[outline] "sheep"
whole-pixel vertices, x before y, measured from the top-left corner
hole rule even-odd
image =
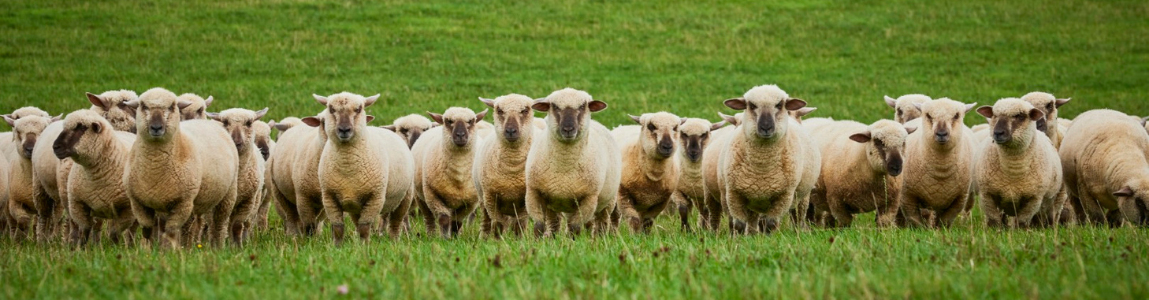
[[[12,151],[4,158],[8,160],[9,166],[7,182],[8,186],[8,205],[9,215],[16,231],[18,239],[26,238],[34,217],[39,226],[36,231],[50,233],[54,231],[53,223],[38,224],[51,218],[61,211],[49,210],[44,214],[53,214],[42,218],[34,200],[34,193],[32,187],[32,180],[33,168],[32,157],[34,146],[41,134],[50,123],[59,121],[59,117],[48,118],[37,115],[22,116],[17,119],[11,115],[5,115],[4,119],[14,130],[13,135],[13,144],[18,145],[18,150]]]
[[[14,157],[19,150],[20,145],[12,132],[0,133],[0,156],[5,157]],[[52,118],[47,112],[35,107],[23,107],[14,111],[10,114],[0,115],[6,122],[10,125],[17,120],[23,117],[30,116],[38,116],[46,118]]]
[[[965,209],[973,180],[972,159],[974,154],[973,143],[968,140],[972,134],[963,122],[964,116],[976,104],[965,104],[946,98],[942,98],[915,105],[922,112],[921,128],[909,136],[906,142],[906,157],[911,158],[905,161],[899,200],[908,225],[915,226],[934,225],[923,223],[921,209],[931,210],[937,213],[937,225],[947,227]]]
[[[138,99],[128,102],[127,106],[136,110],[137,135],[125,165],[124,188],[130,201],[133,213],[143,229],[144,236],[153,239],[163,236],[162,246],[179,247],[183,233],[192,229],[193,222],[188,222],[192,216],[204,217],[211,212],[212,223],[208,232],[212,246],[221,247],[237,195],[238,154],[231,143],[227,131],[214,122],[207,120],[180,121],[180,110],[191,105],[190,101],[179,101],[174,93],[162,88],[154,88],[142,93]]]
[[[320,156],[327,142],[327,137],[323,125],[326,114],[326,109],[315,116],[302,118],[299,122],[307,126],[290,125],[287,119],[279,121],[275,127],[281,131],[276,148],[272,149],[272,158],[268,165],[271,170],[271,185],[274,189],[274,197],[285,226],[285,230],[289,235],[302,234],[309,236],[317,233],[322,216],[319,212],[322,208],[322,200],[317,176]]]
[[[803,120],[802,118],[807,115],[818,109],[815,107],[804,107],[797,110],[787,112],[791,115],[791,119],[795,121],[800,124],[802,124]]]
[[[211,95],[206,99],[192,93],[186,93],[178,96],[177,101],[186,103],[190,103],[190,104],[180,109],[181,120],[192,120],[207,119],[206,110],[213,102],[213,98]]]
[[[121,238],[136,222],[131,209],[130,201],[124,191],[123,179],[124,166],[135,138],[134,134],[117,130],[115,125],[102,117],[102,112],[95,110],[79,110],[67,115],[62,126],[63,130],[52,142],[50,147],[57,159],[75,162],[69,171],[66,189],[68,213],[72,222],[78,227],[71,229],[71,238],[74,243],[81,245],[85,244],[94,229],[98,231],[102,218],[111,221],[109,228],[110,235],[114,243],[119,243]]]
[[[275,201],[272,193],[273,189],[270,165],[271,153],[276,146],[276,142],[271,137],[272,124],[257,120],[253,122],[252,129],[252,134],[255,139],[255,146],[260,149],[261,158],[264,162],[264,171],[263,188],[260,193],[259,198],[261,201],[253,222],[255,227],[264,230],[268,228],[268,215],[271,203]]]
[[[473,165],[472,176],[484,213],[482,221],[482,230],[484,234],[498,239],[505,230],[510,229],[517,235],[521,235],[527,224],[528,215],[525,202],[525,163],[536,132],[531,106],[534,100],[527,96],[516,94],[509,94],[492,99],[480,98],[483,103],[496,110],[493,116],[496,135],[483,141],[477,148]]]
[[[726,204],[722,202],[721,193],[723,187],[719,186],[718,177],[718,164],[722,145],[727,144],[727,138],[737,132],[737,127],[741,124],[744,113],[738,113],[733,116],[717,113],[729,126],[711,130],[711,150],[703,152],[702,168],[703,186],[703,203],[700,207],[700,222],[702,226],[712,231],[717,231],[720,223],[722,214],[726,211]]]
[[[564,88],[534,102],[531,107],[537,111],[546,112],[547,127],[532,145],[526,161],[526,202],[528,214],[537,222],[536,229],[546,237],[554,237],[558,232],[561,220],[561,214],[565,215],[570,233],[578,234],[582,227],[593,220],[590,227],[593,233],[602,234],[613,231],[612,216],[615,212],[621,177],[621,157],[618,147],[606,127],[591,119],[591,113],[603,111],[608,106],[605,102],[593,99],[587,92],[570,88]]]
[[[753,233],[760,230],[768,233],[778,228],[777,219],[793,208],[797,226],[803,224],[808,206],[809,194],[817,181],[820,170],[820,153],[804,130],[787,112],[804,108],[807,103],[803,100],[789,97],[787,93],[775,85],[763,85],[752,88],[740,98],[727,99],[723,102],[729,108],[746,111],[742,118],[741,132],[736,132],[723,139],[719,156],[717,176],[720,196],[732,217],[746,226],[745,233]]]
[[[881,227],[893,226],[899,207],[898,190],[901,182],[899,176],[902,171],[906,138],[912,131],[905,129],[903,125],[891,120],[880,120],[870,125],[849,121],[840,121],[818,128],[811,132],[821,153],[835,153],[822,156],[820,176],[811,200],[817,222],[827,225],[846,227],[851,225],[854,214],[877,211],[876,223]]]
[[[255,123],[267,113],[268,108],[256,111],[239,108],[233,108],[216,113],[207,113],[209,118],[221,123],[223,128],[228,132],[238,155],[238,164],[236,188],[236,198],[230,217],[230,235],[235,245],[242,245],[252,229],[253,220],[262,204],[261,193],[264,187],[265,171],[264,150],[256,144]]]
[[[1042,92],[1031,92],[1021,97],[1020,99],[1027,102],[1044,113],[1044,119],[1037,121],[1036,128],[1047,136],[1055,148],[1059,148],[1063,137],[1058,129],[1058,109],[1070,101],[1070,98],[1059,99],[1048,93]]]
[[[884,99],[887,105],[895,109],[895,113],[894,120],[900,123],[905,124],[921,117],[922,113],[917,105],[933,100],[929,96],[918,94],[906,94],[895,99],[888,96],[884,96]]]
[[[437,123],[433,123],[430,119],[418,114],[411,114],[394,120],[392,125],[381,126],[383,128],[395,132],[401,135],[407,143],[408,147],[409,148],[413,147],[415,143],[423,133],[438,125]]]
[[[704,119],[694,118],[689,118],[679,127],[679,148],[678,153],[679,175],[675,192],[672,196],[672,202],[676,204],[683,231],[690,232],[689,216],[693,207],[698,207],[700,215],[700,228],[706,227],[706,219],[709,215],[709,208],[704,201],[705,192],[702,165],[704,155],[712,139],[712,132],[727,124],[724,120],[713,124]]]
[[[119,131],[135,133],[135,111],[126,105],[127,102],[138,98],[138,96],[134,91],[128,90],[115,90],[111,91],[107,91],[99,95],[90,93],[86,93],[87,98],[92,105],[90,109],[96,112],[109,121],[115,131]]]
[[[679,126],[687,120],[666,112],[658,112],[630,118],[639,125],[622,126],[613,130],[611,134],[621,150],[622,160],[622,175],[618,199],[618,209],[621,215],[629,219],[631,228],[636,232],[648,233],[653,224],[654,218],[660,214],[670,202],[671,197],[678,185],[679,167],[674,158]]]
[[[1059,151],[1066,189],[1071,196],[1070,201],[1077,216],[1078,222],[1100,224],[1108,222],[1112,227],[1127,221],[1142,227],[1149,225],[1149,154],[1149,136],[1142,125],[1113,110],[1099,109],[1080,114],[1066,133]]]
[[[400,176],[391,176],[395,166],[405,167],[410,165],[402,161],[407,157],[392,157],[387,150],[401,147],[404,143],[401,137],[382,128],[366,126],[374,118],[366,114],[365,108],[375,103],[380,95],[367,97],[347,92],[326,96],[313,95],[318,102],[327,106],[323,129],[329,138],[322,152],[318,171],[323,207],[331,224],[334,241],[337,246],[342,244],[345,229],[344,213],[348,214],[355,225],[361,241],[365,243],[370,241],[370,230],[382,214],[394,212],[401,206],[411,190],[411,182],[403,179],[412,178],[414,169],[407,168]],[[397,229],[399,222],[392,221],[393,228]],[[396,212],[401,216],[405,216],[405,212]]]
[[[1003,227],[1003,216],[1013,216],[1020,227],[1028,227],[1034,219],[1039,226],[1051,226],[1057,224],[1065,200],[1060,160],[1053,142],[1044,134],[1039,133],[1037,125],[1048,119],[1041,107],[1037,108],[1028,101],[1016,98],[1006,98],[998,101],[992,106],[978,107],[977,112],[988,119],[992,126],[992,142],[981,146],[975,168],[975,176],[987,225],[991,227]]]
[[[11,223],[11,218],[8,211],[8,199],[9,195],[8,190],[8,180],[9,164],[8,160],[3,157],[0,157],[0,234],[7,234],[13,226]]]
[[[476,210],[480,204],[472,175],[476,144],[483,140],[478,131],[478,123],[487,115],[487,109],[478,114],[467,108],[451,107],[442,114],[428,113],[434,121],[443,124],[441,129],[426,132],[415,143],[412,150],[416,164],[415,187],[419,207],[429,234],[437,229],[444,238],[455,236],[461,230],[462,222]]]

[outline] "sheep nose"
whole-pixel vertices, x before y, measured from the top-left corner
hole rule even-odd
[[[518,129],[516,128],[507,128],[506,127],[505,132],[509,134],[514,134],[518,132]]]
[[[156,132],[163,130],[163,126],[159,125],[150,125],[149,128],[151,131]]]
[[[337,128],[339,134],[345,134],[350,133],[351,129],[349,128],[339,127],[341,128]]]
[[[560,129],[565,132],[571,132],[575,130],[576,129],[572,126],[564,126]]]
[[[949,137],[949,133],[947,132],[936,132],[935,135],[935,140],[938,142],[943,143],[947,142]]]

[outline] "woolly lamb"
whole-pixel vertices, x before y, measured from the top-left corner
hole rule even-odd
[[[406,142],[409,148],[413,147],[415,143],[423,133],[438,125],[437,123],[433,123],[430,119],[418,114],[411,114],[394,120],[392,125],[381,126],[383,128],[398,133]]]
[[[744,113],[738,113],[733,116],[717,113],[725,122],[734,126],[722,127],[711,131],[711,151],[703,151],[702,170],[704,195],[703,200],[704,205],[700,206],[700,213],[706,213],[699,218],[702,226],[713,231],[717,231],[723,213],[727,213],[726,204],[722,200],[720,191],[724,189],[718,182],[718,164],[723,145],[727,145],[731,136],[738,132]]]
[[[506,230],[510,229],[517,235],[521,235],[527,224],[528,214],[525,201],[525,167],[528,154],[536,132],[531,106],[533,102],[532,98],[517,94],[511,94],[492,99],[479,98],[482,102],[495,110],[494,121],[495,130],[498,134],[479,145],[473,166],[473,180],[485,213],[482,222],[483,234],[497,238]]]
[[[180,121],[180,110],[192,104],[186,101],[178,101],[175,94],[163,88],[153,88],[140,95],[139,99],[129,102],[128,106],[136,109],[136,120],[137,136],[129,155],[124,176],[124,188],[131,202],[132,212],[143,228],[145,237],[153,238],[163,236],[165,246],[179,247],[183,232],[193,229],[189,221],[194,215],[203,218],[211,212],[212,222],[208,233],[213,246],[220,247],[223,241],[237,194],[237,183],[238,157],[226,131],[213,121],[203,120]]]
[[[256,111],[239,108],[231,108],[218,113],[208,113],[209,118],[221,123],[230,136],[238,155],[238,165],[236,189],[236,199],[230,217],[230,235],[235,245],[242,245],[252,229],[252,223],[262,203],[261,193],[264,187],[265,165],[263,151],[256,143],[254,128],[255,123],[267,113],[268,108]]]
[[[429,113],[433,120],[443,125],[441,129],[426,132],[414,145],[412,150],[416,164],[415,185],[419,208],[424,216],[424,221],[429,233],[437,229],[444,238],[449,238],[458,234],[465,219],[473,213],[480,205],[472,174],[476,146],[482,139],[478,132],[478,122],[486,116],[486,110],[477,114],[466,108],[453,107],[446,110],[443,114]]]
[[[206,110],[213,102],[213,98],[211,95],[206,99],[192,93],[186,93],[178,96],[177,101],[183,103],[191,103],[180,108],[181,120],[192,120],[207,119]]]
[[[902,172],[905,141],[910,132],[897,122],[881,119],[871,125],[850,121],[839,121],[812,131],[821,153],[834,153],[834,155],[822,155],[820,178],[811,198],[817,222],[827,225],[845,227],[851,226],[854,214],[878,211],[876,221],[879,226],[886,227],[893,225],[899,208],[898,193],[901,181],[898,177]]]
[[[769,233],[777,228],[779,216],[793,208],[796,223],[803,224],[808,207],[809,194],[816,184],[820,171],[820,153],[806,133],[787,112],[800,109],[806,106],[805,101],[791,97],[775,85],[763,85],[752,88],[741,98],[734,98],[723,101],[727,107],[738,110],[745,110],[739,132],[732,134],[719,145],[721,151],[718,163],[718,184],[721,197],[732,217],[746,225],[745,233],[751,233],[761,230]]]
[[[692,207],[698,207],[700,218],[700,228],[706,226],[706,219],[709,215],[709,208],[704,201],[705,192],[702,165],[703,158],[712,136],[711,132],[717,130],[726,124],[724,120],[713,124],[704,119],[694,118],[688,118],[679,128],[679,148],[678,152],[679,176],[677,182],[676,192],[672,195],[672,201],[677,207],[683,231],[690,232],[689,217]]]
[[[888,96],[884,96],[884,99],[887,105],[895,109],[895,113],[894,120],[900,123],[905,124],[922,116],[922,113],[918,107],[918,105],[928,102],[932,100],[929,96],[918,94],[907,94],[895,99]]]
[[[14,128],[13,137],[13,143],[18,146],[18,150],[10,152],[5,159],[9,162],[9,166],[7,182],[9,195],[8,204],[9,215],[16,231],[18,239],[23,239],[29,232],[34,217],[38,221],[56,218],[52,216],[40,217],[34,199],[32,185],[33,165],[31,160],[34,147],[41,133],[50,123],[58,121],[59,117],[48,118],[37,115],[22,116],[17,119],[11,115],[5,115],[5,121]],[[41,226],[36,230],[51,233],[55,228],[44,228],[55,224],[54,222],[49,224],[36,224]],[[59,211],[50,211],[53,215]]]
[[[910,158],[905,162],[900,193],[902,211],[911,226],[931,226],[923,221],[922,209],[930,210],[937,213],[938,225],[948,227],[952,222],[965,208],[973,179],[972,160],[974,154],[973,143],[968,140],[972,134],[963,122],[964,115],[977,104],[965,104],[945,98],[914,105],[922,111],[922,127],[908,137],[906,144],[906,157]]]
[[[265,166],[264,171],[263,188],[259,196],[261,200],[260,204],[253,221],[255,227],[263,230],[268,228],[267,220],[271,202],[275,201],[272,193],[274,189],[272,182],[271,170],[270,165],[271,154],[277,143],[271,137],[271,124],[256,120],[252,126],[252,133],[255,139],[255,146],[260,149],[261,157]]]
[[[571,235],[579,233],[582,227],[593,220],[591,230],[599,234],[613,231],[612,216],[615,212],[621,177],[621,157],[617,146],[609,131],[599,123],[591,119],[591,114],[606,109],[606,103],[593,98],[586,92],[566,87],[532,103],[533,110],[547,113],[547,127],[532,145],[526,161],[527,211],[536,222],[536,229],[541,229],[544,236],[555,236],[560,229],[561,215],[565,215]]]
[[[674,158],[679,126],[687,120],[665,112],[658,112],[630,118],[640,125],[621,126],[613,130],[611,134],[621,150],[622,158],[622,175],[618,200],[618,208],[622,216],[628,218],[631,228],[636,232],[648,233],[655,219],[667,206],[678,185],[679,167]]]
[[[7,158],[10,157],[15,157],[21,146],[12,132],[4,132],[0,134],[0,156]],[[0,115],[10,126],[17,120],[24,117],[31,116],[38,116],[46,118],[51,118],[51,116],[46,112],[35,107],[24,107],[14,111],[10,114]]]
[[[983,210],[989,227],[1002,227],[1004,216],[1015,217],[1019,226],[1028,227],[1035,216],[1039,226],[1051,226],[1057,224],[1064,200],[1060,159],[1054,146],[1046,135],[1038,132],[1037,125],[1046,119],[1043,111],[1026,101],[1014,97],[998,100],[993,106],[984,106],[977,109],[978,113],[986,117],[993,126],[991,143],[982,146],[975,168],[975,175]]]
[[[131,209],[130,201],[124,191],[124,167],[136,136],[132,133],[116,130],[114,125],[102,117],[100,111],[90,110],[79,110],[68,115],[62,125],[63,131],[52,143],[53,154],[58,159],[75,162],[69,171],[67,183],[65,187],[70,218],[77,227],[71,230],[71,240],[80,245],[86,243],[93,230],[98,231],[103,218],[110,221],[109,232],[113,242],[118,243],[122,236],[129,233],[136,221]]]
[[[273,191],[277,209],[281,214],[287,234],[292,235],[301,233],[309,236],[317,233],[322,216],[319,212],[322,208],[322,198],[320,192],[318,177],[318,169],[320,156],[327,141],[327,137],[324,131],[323,118],[327,115],[325,110],[315,116],[303,118],[299,123],[306,123],[306,126],[290,125],[289,118],[276,123],[276,128],[281,131],[276,147],[272,151],[271,159],[267,164],[272,176],[270,181]]]
[[[1063,105],[1069,102],[1070,98],[1059,99],[1048,93],[1042,92],[1031,92],[1021,97],[1022,100],[1027,102],[1044,113],[1044,118],[1036,122],[1036,128],[1047,136],[1055,148],[1059,148],[1063,137],[1058,129],[1058,109]]]
[[[1059,150],[1066,185],[1078,221],[1097,224],[1108,222],[1111,226],[1117,226],[1124,220],[1143,227],[1149,225],[1149,169],[1149,136],[1142,125],[1113,110],[1101,109],[1085,112],[1076,118],[1066,134]]]

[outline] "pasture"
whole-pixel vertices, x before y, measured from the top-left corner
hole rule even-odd
[[[210,110],[271,107],[267,120],[315,114],[323,108],[310,95],[343,92],[383,96],[367,111],[377,118],[371,125],[385,125],[398,116],[459,106],[484,109],[477,98],[519,93],[538,98],[567,86],[585,90],[610,106],[593,117],[610,127],[631,123],[626,115],[660,111],[717,120],[715,112],[734,113],[720,104],[759,84],[775,84],[819,109],[810,116],[870,122],[893,115],[881,96],[919,93],[982,105],[1039,90],[1074,99],[1060,110],[1066,119],[1090,109],[1107,108],[1149,116],[1149,3],[1142,1],[818,1],[470,1],[451,3],[435,1],[105,1],[9,0],[0,2],[0,113],[33,104],[55,115],[89,107],[83,93],[126,88],[141,92],[155,86],[216,97]],[[945,230],[877,229],[870,213],[846,229],[796,229],[787,221],[772,235],[742,236],[706,232],[682,233],[675,218],[661,217],[651,235],[634,234],[626,225],[615,236],[538,239],[530,237],[492,240],[480,237],[477,222],[467,224],[460,239],[443,240],[414,225],[412,234],[396,240],[378,237],[365,246],[353,238],[342,248],[333,247],[329,230],[314,238],[286,237],[274,216],[271,231],[257,232],[248,247],[170,251],[103,244],[76,250],[62,242],[21,244],[0,236],[0,298],[328,298],[344,294],[358,298],[997,298],[1070,298],[1143,299],[1149,296],[1149,239],[1144,228],[1067,227],[1023,230],[987,229],[978,210]],[[966,125],[985,123],[985,118],[970,113]]]

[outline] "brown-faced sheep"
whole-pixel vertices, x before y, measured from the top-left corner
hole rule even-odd
[[[229,133],[231,140],[238,155],[238,164],[236,190],[236,198],[230,217],[230,235],[235,245],[242,245],[252,229],[253,220],[262,202],[261,194],[264,186],[265,164],[262,150],[256,143],[254,128],[255,123],[267,113],[268,108],[256,111],[239,108],[232,108],[216,113],[208,113],[209,118],[221,123],[224,129]]]
[[[190,102],[178,101],[175,94],[163,88],[153,88],[140,95],[139,99],[129,102],[128,106],[136,109],[136,120],[137,136],[129,155],[124,176],[125,191],[130,200],[133,213],[144,230],[145,237],[153,238],[163,236],[163,246],[178,247],[185,230],[191,235],[192,223],[187,221],[193,216],[205,217],[211,212],[212,223],[209,230],[209,235],[212,245],[218,247],[222,245],[236,197],[238,158],[227,132],[213,121],[201,120],[180,121],[180,109],[189,106]]]
[[[973,179],[973,143],[968,140],[972,134],[963,122],[964,116],[975,104],[965,104],[945,98],[914,105],[922,111],[921,127],[906,140],[906,160],[904,167],[900,192],[902,211],[911,226],[932,226],[923,221],[922,208],[937,213],[937,225],[948,227],[957,216],[965,209]]]
[[[99,111],[91,110],[79,110],[68,115],[63,123],[63,130],[53,142],[50,147],[57,158],[62,160],[66,158],[75,163],[70,169],[66,186],[69,216],[76,226],[71,232],[71,239],[78,244],[85,244],[94,230],[98,232],[102,219],[110,221],[109,232],[113,242],[119,243],[120,238],[135,224],[135,217],[132,212],[130,202],[124,191],[123,178],[124,169],[135,135],[127,132],[116,130],[114,125],[102,117]]]
[[[621,151],[622,159],[622,174],[618,200],[618,208],[622,216],[630,220],[630,227],[636,232],[648,233],[653,224],[654,218],[660,214],[670,202],[671,197],[678,185],[679,167],[674,157],[679,126],[686,120],[665,112],[659,112],[630,117],[639,125],[622,126],[614,129],[611,133]]]
[[[525,180],[525,170],[526,160],[537,130],[533,123],[532,98],[517,94],[510,94],[491,99],[479,98],[483,103],[495,110],[493,117],[496,134],[479,145],[475,158],[472,175],[484,212],[482,223],[483,233],[494,238],[499,238],[505,230],[511,230],[517,235],[521,235],[527,225],[528,215],[525,202],[526,185]]]
[[[33,218],[38,223],[43,219],[57,219],[53,216],[62,211],[48,210],[52,215],[44,217],[39,217],[39,211],[36,206],[33,189],[33,168],[32,157],[34,146],[41,134],[50,123],[58,121],[59,117],[48,118],[36,115],[31,115],[15,119],[11,116],[3,116],[9,125],[14,128],[13,137],[13,143],[18,145],[18,150],[8,154],[6,158],[9,163],[9,172],[7,180],[9,193],[8,208],[19,239],[25,238],[32,226]],[[54,232],[54,222],[43,224],[38,224],[37,233],[42,232],[49,233]]]
[[[745,225],[745,233],[761,231],[771,232],[777,228],[779,218],[789,210],[794,209],[797,223],[804,223],[810,193],[817,181],[821,162],[819,151],[805,131],[787,112],[805,107],[805,101],[791,97],[775,85],[763,85],[752,88],[740,98],[734,98],[723,101],[727,107],[738,110],[745,110],[739,131],[732,134],[722,142],[718,165],[718,185],[721,198],[732,218]]]
[[[281,131],[276,147],[272,151],[271,160],[267,163],[272,175],[270,181],[273,190],[276,207],[284,223],[286,233],[292,235],[301,233],[310,236],[318,232],[318,223],[323,216],[318,213],[322,208],[322,199],[319,192],[318,171],[319,157],[327,139],[322,120],[327,112],[322,110],[317,116],[303,118],[300,123],[307,122],[306,126],[291,125],[288,118],[276,123],[275,128]]]
[[[418,114],[412,114],[395,119],[391,125],[381,126],[383,128],[399,134],[406,141],[409,148],[413,147],[415,143],[423,133],[438,125],[422,115]]]
[[[1100,224],[1107,222],[1114,226],[1126,221],[1142,227],[1149,225],[1149,161],[1149,136],[1142,125],[1113,110],[1102,109],[1088,111],[1075,118],[1072,125],[1066,133],[1059,151],[1066,186],[1071,197],[1070,202],[1074,207],[1078,222]]]
[[[260,149],[261,157],[264,161],[265,166],[264,171],[263,187],[259,197],[261,201],[253,221],[255,227],[265,231],[268,227],[268,215],[271,204],[275,201],[273,192],[274,188],[272,182],[270,164],[271,154],[277,143],[271,137],[271,124],[261,121],[254,121],[252,128],[252,133],[255,138],[255,146]]]
[[[192,93],[186,93],[178,96],[177,101],[184,103],[190,103],[186,106],[183,106],[180,111],[181,120],[192,120],[207,119],[206,110],[213,102],[213,98],[211,95],[206,99]]]
[[[1036,127],[1038,131],[1043,132],[1049,139],[1055,148],[1059,148],[1062,140],[1062,132],[1058,130],[1058,109],[1070,101],[1070,98],[1059,99],[1048,93],[1042,92],[1031,92],[1021,97],[1022,100],[1027,102],[1044,113],[1044,118],[1037,121]]]
[[[725,125],[725,120],[713,124],[704,119],[694,118],[689,118],[679,128],[679,148],[678,152],[679,176],[676,191],[672,197],[672,201],[677,207],[681,223],[682,229],[687,232],[691,231],[689,216],[693,207],[698,207],[700,217],[699,228],[705,228],[707,223],[706,219],[709,215],[709,208],[704,201],[704,195],[705,191],[702,167],[703,158],[708,146],[711,142],[712,132]]]
[[[719,157],[722,152],[721,147],[729,143],[728,139],[738,131],[738,127],[741,123],[744,113],[738,113],[733,116],[717,113],[725,122],[732,125],[712,130],[711,135],[711,145],[712,151],[703,151],[702,171],[704,195],[703,200],[705,211],[700,205],[700,213],[704,211],[708,215],[699,217],[703,227],[713,231],[717,231],[723,214],[728,214],[726,205],[722,200],[720,191],[724,189],[718,182]]]
[[[472,174],[476,144],[483,139],[477,132],[478,124],[486,115],[486,110],[477,114],[466,108],[453,107],[446,110],[443,114],[429,113],[433,120],[443,125],[441,129],[425,132],[412,149],[416,164],[415,185],[419,208],[423,215],[429,233],[437,230],[446,239],[458,234],[465,219],[471,215],[480,205]]]
[[[933,100],[929,96],[918,94],[906,94],[895,99],[888,96],[884,96],[885,103],[895,110],[894,120],[905,125],[906,123],[921,117],[922,113],[917,105]]]
[[[577,234],[586,223],[593,221],[591,231],[601,234],[613,231],[612,216],[615,212],[621,176],[621,155],[608,129],[591,119],[591,114],[606,109],[606,103],[592,98],[587,92],[566,87],[532,103],[533,110],[547,113],[547,129],[541,132],[531,147],[526,164],[527,195],[526,202],[528,213],[540,225],[544,236],[555,236],[560,229],[561,215],[565,215],[571,234]]]
[[[1036,215],[1038,225],[1049,226],[1057,224],[1064,200],[1060,159],[1054,146],[1046,135],[1037,130],[1037,124],[1046,119],[1042,109],[1036,108],[1029,102],[1014,97],[998,100],[993,106],[984,106],[977,109],[978,113],[987,118],[992,125],[992,142],[981,146],[975,168],[975,176],[988,227],[1002,227],[1004,217],[1014,217],[1020,227],[1028,227]]]
[[[821,152],[834,155],[822,155],[820,178],[811,198],[817,222],[833,226],[848,227],[852,223],[854,214],[877,211],[876,223],[883,228],[893,225],[899,208],[898,193],[904,158],[905,141],[910,132],[897,122],[881,119],[871,125],[850,121],[840,121],[815,129],[812,133]]]

